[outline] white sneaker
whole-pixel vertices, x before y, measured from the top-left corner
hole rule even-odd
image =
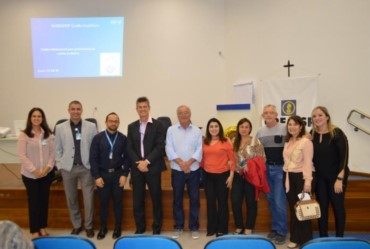
[[[293,242],[289,242],[287,246],[287,248],[293,249],[294,248],[298,248],[298,244]]]
[[[199,231],[197,230],[193,230],[191,234],[192,238],[195,239],[199,239],[200,237]]]
[[[174,239],[178,239],[181,235],[183,231],[182,229],[175,229],[173,234],[172,237]]]

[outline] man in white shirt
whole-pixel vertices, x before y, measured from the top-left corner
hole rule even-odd
[[[192,239],[199,239],[199,220],[198,222],[200,205],[199,195],[200,175],[199,163],[202,158],[202,135],[199,128],[191,124],[191,111],[189,107],[184,105],[182,105],[177,108],[177,114],[179,123],[172,126],[167,130],[166,145],[166,153],[168,158],[171,162],[171,167],[172,171],[171,175],[173,191],[173,216],[175,221],[173,238],[177,239],[181,234],[184,228],[184,215],[183,200],[184,188],[186,184],[190,201],[189,228],[192,232]]]

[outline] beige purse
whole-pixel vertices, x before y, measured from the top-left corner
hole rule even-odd
[[[316,219],[320,218],[321,217],[321,213],[319,204],[315,199],[307,200],[302,200],[305,194],[308,194],[303,192],[302,193],[301,199],[295,204],[295,212],[298,220],[301,221]]]

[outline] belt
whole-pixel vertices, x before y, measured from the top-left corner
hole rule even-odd
[[[284,162],[277,162],[271,161],[267,161],[266,163],[267,165],[276,166],[280,166],[284,165]]]
[[[99,170],[104,172],[107,173],[112,173],[122,170],[122,167],[119,167],[115,168],[107,169],[99,168]]]

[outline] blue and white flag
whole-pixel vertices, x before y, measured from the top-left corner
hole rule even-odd
[[[270,79],[262,82],[262,108],[266,105],[271,104],[275,105],[277,109],[279,122],[285,124],[289,116],[294,115],[300,115],[305,121],[309,130],[312,126],[311,113],[313,108],[317,106],[317,102],[318,76],[309,76],[309,77],[278,79]]]

